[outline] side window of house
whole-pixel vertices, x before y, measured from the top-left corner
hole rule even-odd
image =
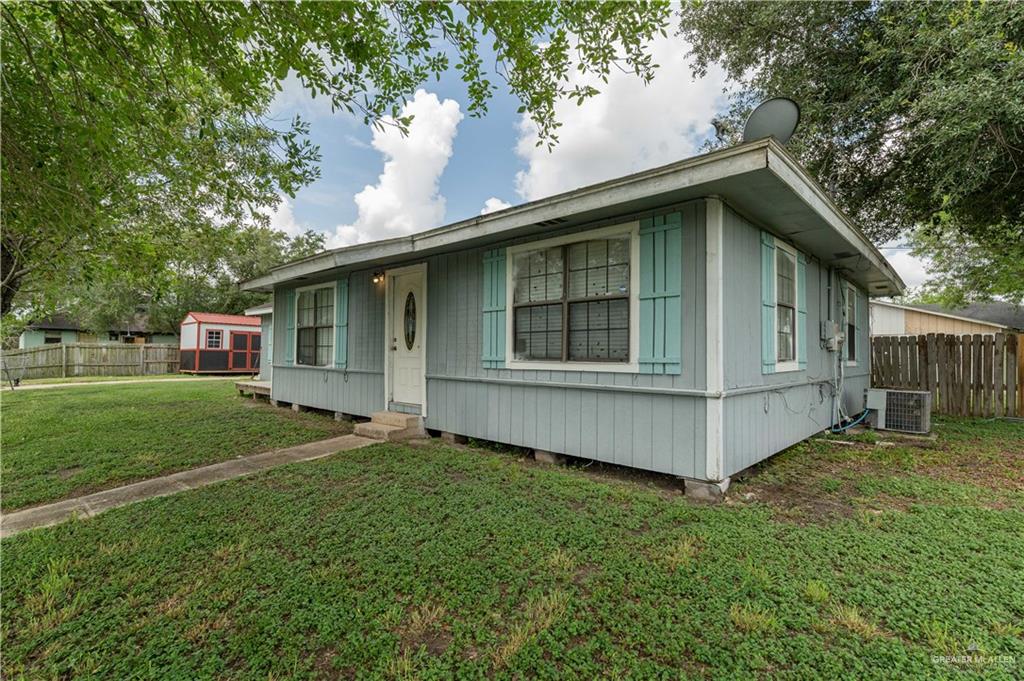
[[[846,285],[845,290],[846,294],[845,299],[846,338],[847,358],[848,361],[856,361],[857,357],[856,338],[856,289],[850,285]]]
[[[796,357],[796,306],[797,302],[796,259],[796,254],[780,244],[776,248],[776,308],[777,312],[776,335],[776,359],[778,363],[794,361]]]
[[[333,360],[334,304],[334,286],[330,285],[325,287],[300,291],[297,298],[296,341],[297,353],[296,358],[297,364],[311,366],[326,366]]]
[[[629,362],[630,289],[630,236],[624,235],[605,239],[588,240],[518,253],[513,258],[513,321],[514,357],[519,360],[610,362]]]
[[[222,330],[207,330],[206,335],[206,349],[221,349],[222,345]]]

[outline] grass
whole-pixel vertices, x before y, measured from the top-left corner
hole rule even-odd
[[[1024,513],[1020,477],[1024,430],[1018,425],[943,421],[935,447],[908,447],[896,457],[878,442],[841,446],[815,440],[782,455],[730,490],[729,502],[715,506],[692,504],[676,492],[593,470],[539,467],[519,456],[466,448],[381,444],[111,511],[92,519],[22,534],[3,541],[2,627],[3,677],[266,678],[696,678],[1018,678],[1024,663]],[[856,489],[861,478],[898,479],[905,473],[917,476],[915,486]],[[984,654],[1000,661],[982,666],[934,661],[933,656]],[[942,493],[950,483],[973,493],[950,499]],[[830,491],[822,478],[841,480],[840,490]],[[1004,465],[1016,466],[1017,477],[1004,476]]]
[[[229,381],[196,381],[5,392],[0,400],[2,463],[2,511],[11,510],[88,493],[142,479],[265,450],[303,443],[344,433],[348,427],[316,414],[297,414],[238,397]]]

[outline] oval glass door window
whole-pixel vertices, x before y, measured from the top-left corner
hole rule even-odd
[[[404,310],[404,330],[405,342],[407,349],[411,351],[415,342],[416,328],[416,307],[415,298],[411,290],[407,295]]]

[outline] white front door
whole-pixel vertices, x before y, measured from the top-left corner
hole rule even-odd
[[[425,269],[421,266],[415,266],[391,275],[391,285],[389,350],[390,355],[391,401],[408,405],[422,406],[424,381],[424,357],[426,322]]]

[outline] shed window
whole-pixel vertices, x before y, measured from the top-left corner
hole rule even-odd
[[[517,360],[544,360],[566,362],[629,362],[630,325],[630,235],[587,240],[515,254],[513,262],[514,349]]]
[[[222,330],[211,330],[206,331],[206,349],[221,349],[222,345]]]
[[[334,312],[334,286],[327,286],[322,288],[302,290],[298,293],[296,326],[297,332],[297,363],[301,365],[316,366],[325,366],[329,364],[333,354]]]
[[[776,340],[776,359],[778,363],[794,361],[796,357],[796,302],[797,298],[796,287],[796,254],[781,246],[776,247],[776,307],[777,311]]]
[[[44,344],[58,344],[62,342],[62,335],[58,332],[44,332]]]

